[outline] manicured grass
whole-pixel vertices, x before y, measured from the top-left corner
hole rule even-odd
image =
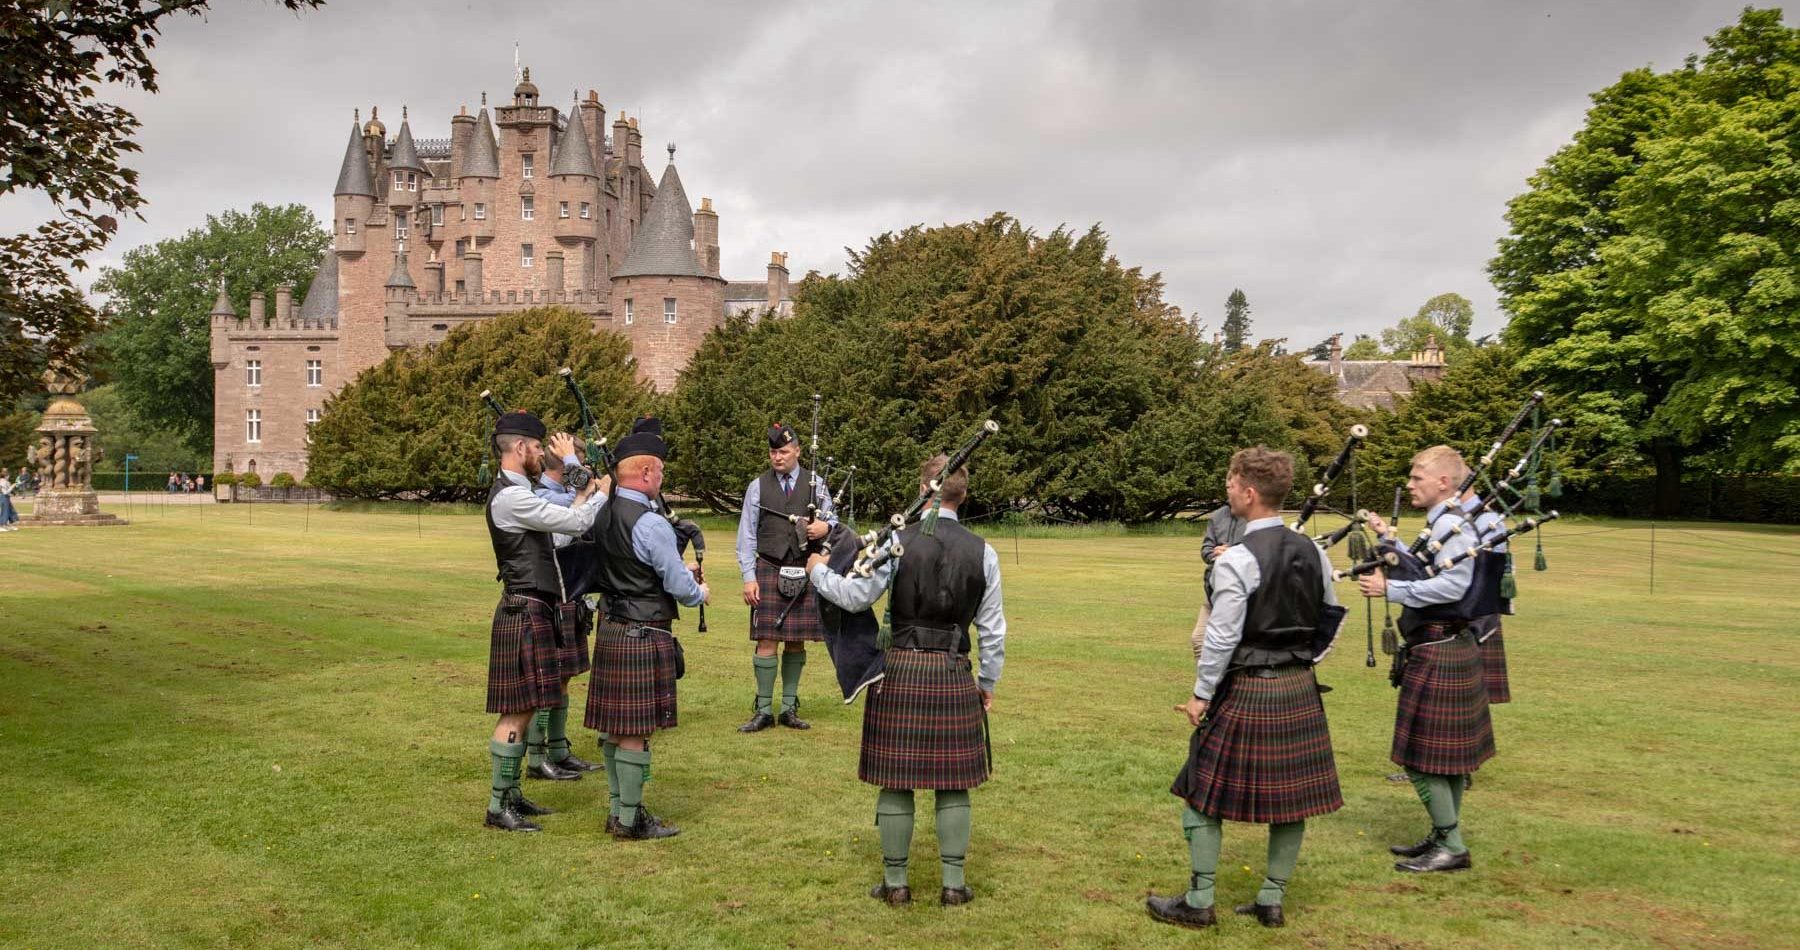
[[[0,790],[12,807],[0,835],[0,945],[8,947],[1182,947],[1194,945],[1358,947],[1793,946],[1800,931],[1800,835],[1792,825],[1800,804],[1800,660],[1795,657],[1800,531],[1710,524],[1657,525],[1653,592],[1647,523],[1565,521],[1550,529],[1548,574],[1520,558],[1521,613],[1506,624],[1516,703],[1495,709],[1500,756],[1480,773],[1464,810],[1475,870],[1426,880],[1393,873],[1385,844],[1417,839],[1427,822],[1409,786],[1385,782],[1394,695],[1381,668],[1365,669],[1361,599],[1340,650],[1322,668],[1347,808],[1311,824],[1281,933],[1233,918],[1208,935],[1152,924],[1141,910],[1145,892],[1180,890],[1188,874],[1170,784],[1189,732],[1172,707],[1192,684],[1188,635],[1200,597],[1197,536],[993,537],[1003,561],[1010,628],[1008,663],[993,716],[996,777],[975,794],[970,907],[887,909],[863,895],[880,874],[871,789],[854,778],[861,709],[832,701],[827,654],[816,646],[802,694],[813,731],[737,735],[751,699],[750,653],[725,523],[709,525],[718,598],[705,636],[683,623],[690,672],[681,685],[681,727],[658,738],[649,802],[685,832],[665,843],[618,843],[604,836],[605,780],[527,785],[534,799],[561,809],[540,836],[503,835],[480,827],[487,782],[484,676],[494,568],[478,518],[262,505],[143,509],[127,529],[28,529],[0,537]],[[1222,904],[1248,899],[1261,873],[1262,829],[1229,825],[1219,889]],[[937,872],[929,795],[922,795],[912,883],[934,896]]]

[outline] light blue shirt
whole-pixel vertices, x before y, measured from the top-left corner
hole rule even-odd
[[[1230,661],[1243,637],[1249,597],[1261,586],[1260,568],[1253,554],[1241,543],[1235,543],[1213,563],[1213,596],[1209,618],[1204,631],[1201,655],[1196,664],[1196,678],[1193,693],[1198,698],[1210,701],[1228,669]],[[1339,603],[1333,587],[1331,557],[1324,548],[1318,548],[1322,570],[1324,603],[1335,606]],[[1243,526],[1243,537],[1260,530],[1285,528],[1279,515],[1252,520]]]
[[[1473,581],[1474,569],[1473,558],[1468,558],[1435,576],[1419,580],[1388,580],[1386,599],[1407,607],[1420,608],[1435,604],[1453,603],[1462,599]],[[1443,545],[1430,560],[1440,568],[1458,555],[1473,549],[1477,543],[1471,530],[1455,531],[1456,527],[1464,524],[1460,505],[1452,512],[1449,502],[1440,502],[1429,510],[1427,518],[1433,537]]]
[[[1004,616],[999,557],[991,545],[984,544],[983,563],[985,590],[973,621],[977,634],[979,664],[978,683],[982,690],[992,693],[1002,672],[1007,624]],[[876,603],[892,582],[898,562],[890,558],[875,569],[868,577],[838,575],[822,563],[811,570],[810,580],[817,593],[846,611],[854,612],[868,609]],[[959,520],[954,509],[944,508],[939,511],[942,519]]]
[[[1461,508],[1465,515],[1474,515],[1476,532],[1480,543],[1488,543],[1504,532],[1505,524],[1503,516],[1492,511],[1481,510],[1482,501],[1480,497],[1473,494],[1462,502]],[[1506,542],[1502,541],[1491,548],[1496,553],[1504,553],[1508,550]]]
[[[534,490],[534,494],[550,503],[564,507],[571,507],[576,493],[546,471],[539,476],[539,486]],[[576,456],[570,455],[563,458],[565,469],[577,466],[579,462]]]
[[[660,516],[658,504],[638,490],[619,487],[617,494],[647,507],[654,516],[639,517],[632,534],[633,552],[637,559],[655,570],[661,580],[664,590],[685,606],[696,606],[703,602],[704,594],[678,552],[675,533],[666,518]]]
[[[757,555],[756,544],[756,528],[761,515],[760,477],[750,482],[745,492],[736,541],[736,552],[742,579],[746,583],[756,581],[755,564]],[[837,520],[825,481],[821,478],[818,483],[816,503],[826,522],[835,526]],[[776,478],[789,493],[795,488],[794,481],[798,472],[797,468],[793,471],[785,474],[777,473]]]

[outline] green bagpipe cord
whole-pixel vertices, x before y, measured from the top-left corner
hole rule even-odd
[[[891,613],[891,603],[884,607],[883,615],[876,642],[877,649],[885,651],[891,647],[893,636]]]
[[[1512,554],[1509,550],[1506,556],[1505,565],[1500,585],[1500,596],[1504,599],[1510,600],[1517,597],[1516,581],[1514,575],[1514,567]]]
[[[485,460],[478,469],[478,483],[485,486],[491,483],[493,477],[488,463]]]

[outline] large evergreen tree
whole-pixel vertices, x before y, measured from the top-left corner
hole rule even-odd
[[[1226,302],[1225,315],[1221,329],[1223,336],[1223,348],[1228,352],[1236,352],[1244,347],[1248,339],[1251,325],[1249,308],[1246,296],[1242,290],[1234,288]]]
[[[1800,469],[1800,280],[1794,266],[1800,236],[1800,164],[1795,153],[1795,130],[1800,127],[1800,33],[1782,25],[1779,11],[1752,9],[1708,40],[1709,53],[1668,74],[1636,69],[1596,95],[1585,127],[1531,178],[1531,189],[1509,205],[1510,232],[1489,270],[1512,318],[1505,337],[1522,350],[1522,369],[1561,388],[1594,424],[1628,437],[1656,466],[1655,512],[1678,514],[1683,460],[1697,452],[1714,451],[1742,466]]]

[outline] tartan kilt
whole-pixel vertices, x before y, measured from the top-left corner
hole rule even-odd
[[[1479,648],[1472,635],[1465,631],[1450,639],[1408,648],[1399,696],[1390,760],[1410,770],[1437,775],[1471,774],[1496,753]]]
[[[760,602],[752,611],[750,640],[797,641],[822,641],[826,639],[817,596],[808,582],[779,628],[775,624],[790,601],[779,592],[779,566],[758,556],[755,566],[757,582],[760,590]]]
[[[504,714],[562,707],[566,702],[557,636],[555,607],[538,600],[514,595],[503,595],[493,615],[490,644],[490,662],[487,685],[487,712]]]
[[[589,670],[591,666],[589,653],[588,636],[592,628],[593,613],[583,601],[575,600],[561,604],[558,611],[561,631],[558,660],[562,678],[566,681]]]
[[[1490,705],[1510,702],[1510,687],[1504,647],[1501,618],[1497,615],[1487,619],[1493,631],[1478,641],[1483,675]]]
[[[666,630],[646,626],[647,636],[635,637],[626,633],[639,625],[618,623],[602,618],[594,647],[594,659],[584,719],[585,727],[615,736],[647,736],[656,730],[674,728],[677,724],[676,644],[671,633]]]
[[[867,690],[858,778],[881,788],[905,789],[962,790],[981,786],[989,776],[989,751],[985,715],[969,658],[961,654],[892,648],[886,654],[885,678]]]
[[[1326,717],[1312,668],[1295,666],[1266,677],[1235,672],[1223,697],[1191,739],[1189,758],[1170,790],[1204,815],[1226,820],[1257,823],[1285,823],[1336,812],[1343,804]]]

